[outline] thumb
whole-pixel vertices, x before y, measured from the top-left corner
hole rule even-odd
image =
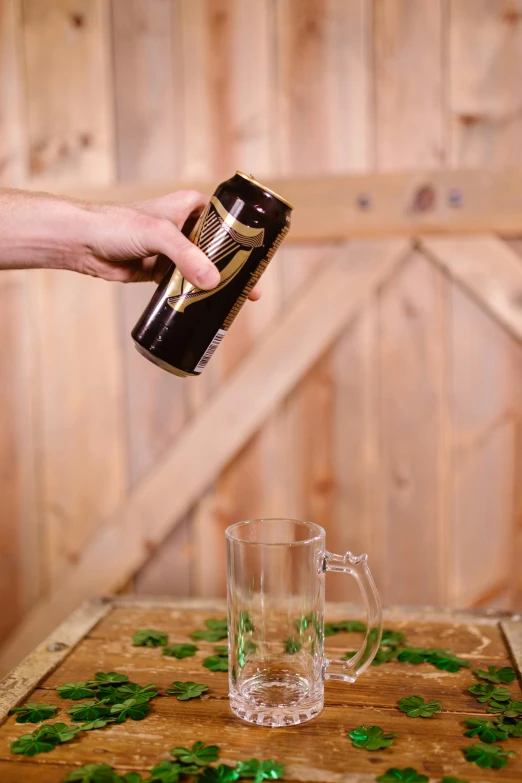
[[[169,220],[160,218],[146,218],[142,223],[139,240],[143,250],[143,257],[158,254],[166,255],[176,266],[185,279],[197,287],[206,290],[211,289],[218,285],[220,278],[219,271],[206,255],[183,235]]]

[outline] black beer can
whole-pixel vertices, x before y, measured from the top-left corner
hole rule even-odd
[[[207,291],[199,289],[185,280],[173,263],[132,332],[136,348],[145,357],[162,368],[179,376],[199,375],[207,364],[252,290],[289,230],[292,205],[273,191],[257,182],[253,177],[238,171],[232,178],[220,184],[190,234],[189,239],[201,249],[217,267],[220,273],[220,281],[216,288]]]

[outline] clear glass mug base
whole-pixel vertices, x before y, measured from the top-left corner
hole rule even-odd
[[[310,720],[318,715],[323,709],[324,699],[322,692],[311,694],[308,680],[292,672],[279,672],[277,678],[271,679],[265,674],[255,675],[243,681],[238,689],[233,689],[229,696],[230,706],[233,713],[247,722],[269,727],[293,726]]]

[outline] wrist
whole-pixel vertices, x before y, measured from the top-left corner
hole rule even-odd
[[[51,268],[76,269],[80,257],[84,256],[87,251],[88,226],[91,213],[80,203],[43,194],[35,194],[18,191],[0,191],[0,268],[20,269],[25,268]]]

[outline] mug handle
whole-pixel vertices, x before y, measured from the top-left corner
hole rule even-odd
[[[382,611],[381,602],[372,576],[367,563],[368,558],[365,553],[358,557],[349,552],[344,555],[337,555],[325,551],[323,563],[323,572],[340,572],[350,574],[356,579],[365,606],[367,618],[367,629],[364,641],[359,651],[348,660],[332,659],[324,658],[325,679],[340,680],[348,682],[353,682],[368,668],[378,651],[382,635]]]

